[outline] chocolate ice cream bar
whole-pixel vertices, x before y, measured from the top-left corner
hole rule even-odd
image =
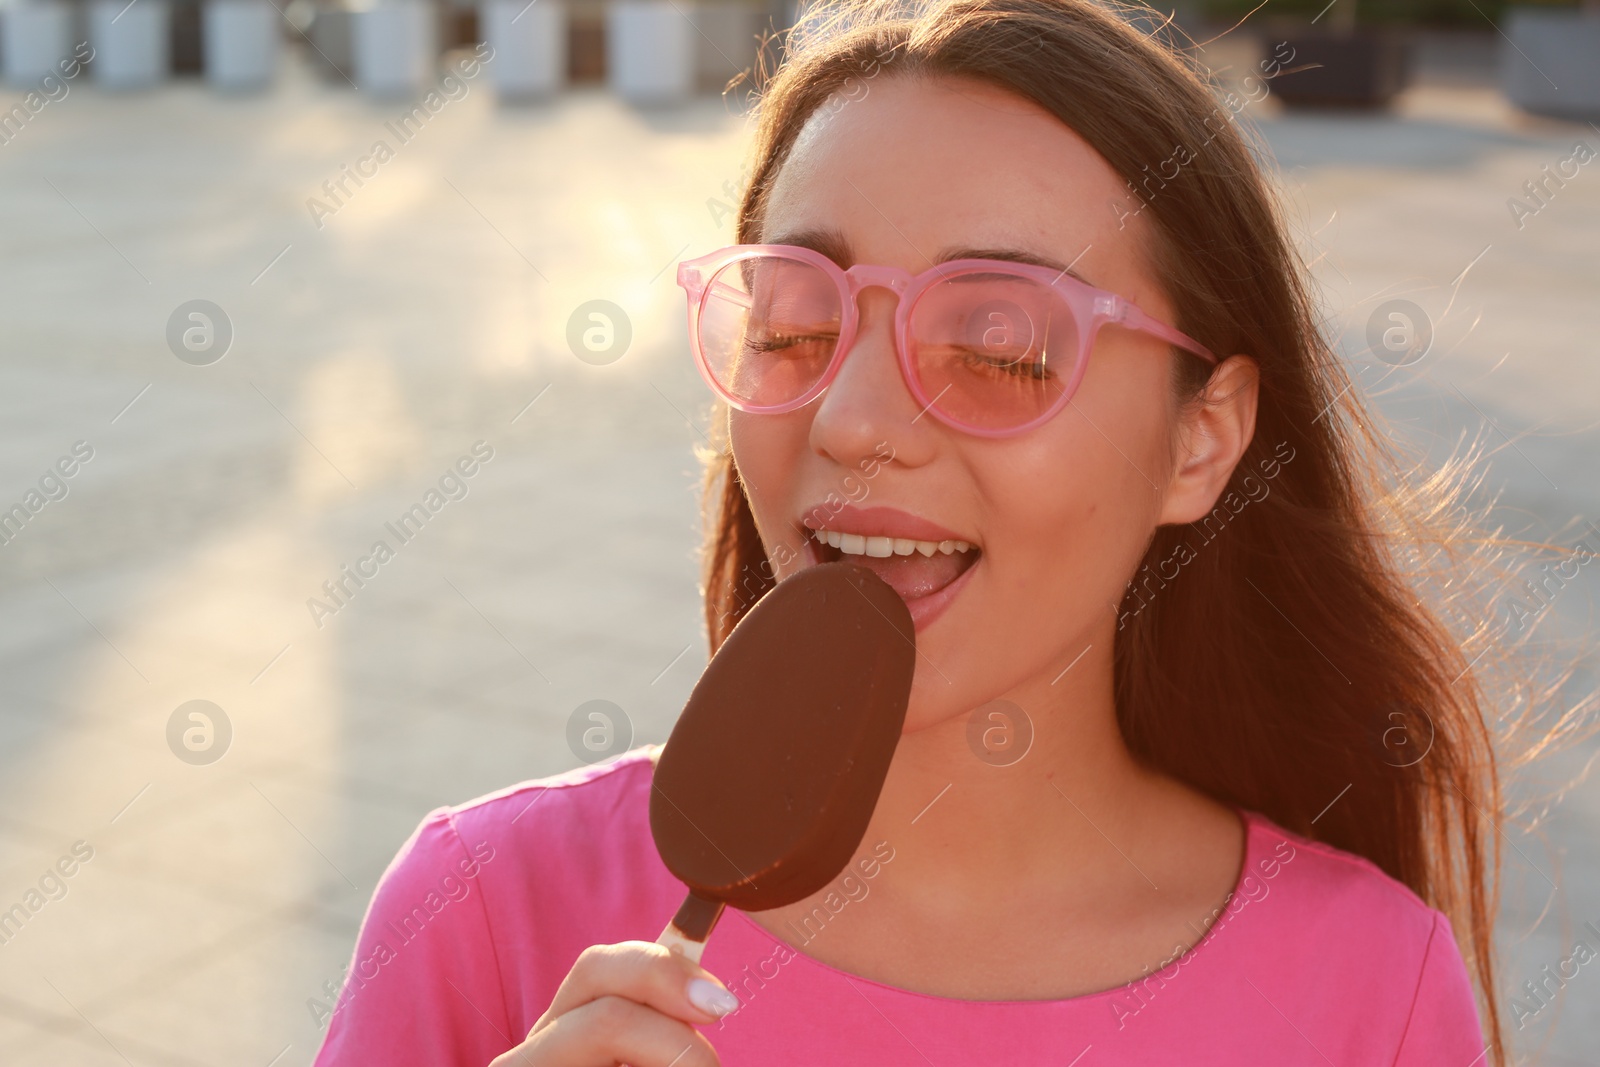
[[[690,889],[683,906],[659,939],[696,959],[724,905],[757,912],[804,899],[838,877],[858,849],[884,782],[904,722],[915,666],[915,630],[903,600],[872,571],[852,563],[834,562],[809,567],[778,584],[737,624],[703,673],[656,763],[650,805],[652,834],[666,867]]]

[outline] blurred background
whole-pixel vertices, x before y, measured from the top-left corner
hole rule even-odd
[[[427,810],[663,739],[707,658],[697,583],[699,462],[711,405],[687,352],[674,264],[730,242],[748,129],[746,86],[722,89],[757,60],[758,38],[801,17],[792,4],[733,0],[370,0],[9,0],[0,6],[0,949],[0,1063],[303,1066],[313,1058],[375,880]],[[1488,447],[1483,493],[1510,534],[1541,544],[1498,607],[1530,628],[1550,671],[1576,661],[1567,699],[1595,690],[1597,574],[1578,544],[1600,551],[1600,162],[1600,11],[1572,4],[1217,2],[1175,10],[1224,93],[1218,105],[1259,131],[1342,358],[1425,470],[1471,438]],[[1593,1064],[1600,1045],[1600,962],[1553,983],[1579,941],[1600,942],[1600,787],[1582,775],[1598,748],[1585,741],[1512,776],[1510,791],[1529,813],[1507,832],[1501,937],[1507,1022],[1522,1062]]]

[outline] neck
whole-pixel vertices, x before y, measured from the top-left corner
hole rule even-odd
[[[896,850],[897,881],[977,898],[998,883],[1015,887],[1037,877],[1051,878],[1060,870],[1086,871],[1121,860],[1109,841],[1123,840],[1122,828],[1137,825],[1152,778],[1132,757],[1118,728],[1113,697],[1112,641],[1106,633],[1063,675],[1041,677],[1011,691],[1003,698],[1023,711],[1026,721],[1005,722],[1012,708],[994,708],[981,730],[970,729],[971,713],[903,735],[863,847],[887,840]],[[983,744],[982,729],[990,730],[988,747]]]

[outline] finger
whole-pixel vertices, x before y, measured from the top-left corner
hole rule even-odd
[[[737,1008],[740,1002],[714,976],[685,957],[650,942],[635,941],[594,946],[584,951],[563,982],[536,1028],[585,1004],[605,996],[618,996],[652,1008],[663,1014],[695,1025],[713,1022]]]
[[[607,995],[588,1002],[554,1018],[551,1022],[535,1031],[524,1044],[492,1062],[491,1067],[606,1067],[623,1062],[633,1067],[720,1067],[720,1061],[709,1040],[689,1025],[624,997]]]

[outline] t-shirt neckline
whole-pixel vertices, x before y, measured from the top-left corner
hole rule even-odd
[[[1018,1000],[987,1000],[958,998],[906,989],[846,971],[817,959],[792,944],[779,938],[757,923],[746,912],[738,911],[738,918],[749,932],[774,944],[782,944],[795,954],[795,961],[849,982],[874,988],[887,995],[915,998],[952,1007],[1032,1008],[1037,1010],[1067,1007],[1134,993],[1138,984],[1157,971],[1149,971],[1129,981],[1107,989],[1068,997]],[[1158,970],[1186,966],[1203,949],[1214,945],[1238,912],[1230,909],[1230,904],[1241,894],[1246,877],[1259,859],[1258,832],[1261,820],[1253,813],[1230,803],[1231,808],[1240,819],[1245,837],[1239,872],[1221,907],[1221,913],[1201,938]]]

